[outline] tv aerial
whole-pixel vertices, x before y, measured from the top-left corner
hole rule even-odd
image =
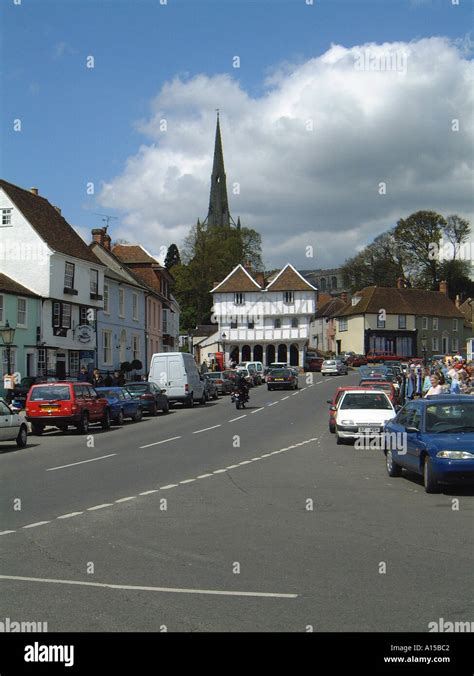
[[[106,223],[105,228],[106,232],[107,230],[109,225],[109,221],[112,220],[118,220],[118,217],[115,217],[110,215],[106,215],[94,212],[93,211],[94,215],[102,216],[102,221]]]

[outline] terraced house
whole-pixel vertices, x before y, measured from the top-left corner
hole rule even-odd
[[[60,209],[38,194],[36,187],[26,190],[0,179],[0,207],[1,217],[0,238],[3,253],[0,263],[0,271],[19,284],[41,297],[41,310],[39,320],[35,326],[35,339],[28,367],[32,375],[49,374],[60,378],[77,375],[82,364],[95,363],[97,345],[96,326],[97,311],[103,308],[104,271],[105,267],[61,214]]]
[[[397,288],[369,286],[354,294],[350,303],[336,313],[337,325],[335,339],[338,353],[351,350],[359,354],[366,354],[373,351],[393,353],[402,356],[419,357],[451,353],[465,349],[466,340],[471,330],[465,317],[457,305],[448,297],[446,282],[441,282],[439,291],[428,291],[419,289],[403,288],[403,281],[399,280]]]

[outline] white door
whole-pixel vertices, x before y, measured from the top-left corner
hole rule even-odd
[[[11,426],[12,421],[13,417],[9,408],[3,401],[0,401],[0,440],[5,440],[10,439],[12,435]]]
[[[185,390],[186,378],[183,365],[183,361],[178,357],[170,357],[168,361],[168,380],[167,393],[169,397],[185,397]],[[191,384],[190,385],[190,389],[192,389]]]

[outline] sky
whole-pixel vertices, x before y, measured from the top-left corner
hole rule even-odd
[[[216,116],[219,107],[231,215],[262,235],[264,267],[271,269],[289,262],[299,269],[330,268],[339,265],[401,219],[420,209],[431,209],[445,215],[456,213],[473,221],[473,123],[472,2],[463,0],[294,0],[5,0],[0,5],[0,57],[1,177],[24,188],[37,187],[88,242],[91,229],[103,225],[103,214],[115,217],[108,222],[111,238],[140,243],[161,258],[172,241],[180,246],[196,220],[207,216]]]

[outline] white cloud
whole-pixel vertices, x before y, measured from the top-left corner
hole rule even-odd
[[[252,99],[230,75],[182,77],[165,84],[153,102],[150,118],[135,125],[148,140],[128,160],[122,174],[104,183],[99,200],[102,206],[116,208],[124,214],[121,227],[114,226],[113,235],[142,243],[156,251],[174,241],[179,245],[198,216],[203,219],[207,213],[215,127],[215,108],[221,108],[221,122],[231,214],[263,235],[265,261],[273,267],[288,261],[302,268],[332,267],[403,217],[419,209],[434,209],[444,214],[457,213],[471,219],[473,120],[472,62],[466,59],[466,46],[440,37],[408,43],[367,44],[348,49],[334,44],[325,54],[293,66],[285,62],[266,79],[263,96]],[[315,259],[307,259],[304,252],[309,245],[314,247]],[[379,182],[387,183],[387,195],[378,195]],[[459,119],[460,131],[451,131],[452,119]],[[232,185],[240,182],[240,195],[233,195]],[[164,119],[167,123],[167,132],[159,131]]]

